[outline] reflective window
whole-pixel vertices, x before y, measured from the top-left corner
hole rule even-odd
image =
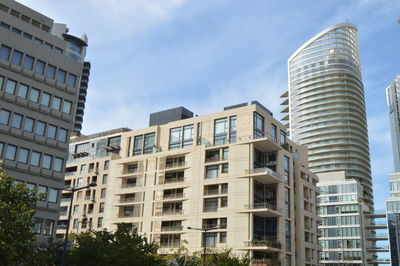
[[[33,102],[38,103],[40,92],[39,90],[32,88],[30,89],[29,100]]]
[[[4,81],[4,77],[2,76],[0,76],[0,90],[2,90]]]
[[[16,93],[15,92],[16,86],[16,82],[12,80],[7,80],[6,87],[5,89],[7,93],[12,94]]]
[[[42,167],[45,169],[51,169],[52,158],[53,157],[47,154],[44,154],[42,163]]]
[[[43,92],[42,91],[41,102],[40,100],[41,105],[49,107],[50,105],[50,101],[51,95],[47,93]]]
[[[66,75],[66,71],[59,69],[58,68],[56,80],[62,83],[66,82],[65,81]]]
[[[20,148],[18,158],[18,162],[26,164],[28,162],[29,150],[24,148]]]
[[[8,125],[10,116],[11,113],[8,111],[4,110],[0,110],[0,124]]]
[[[170,129],[169,144],[169,150],[176,149],[180,148],[182,136],[182,128],[180,127],[176,128],[174,128]]]
[[[46,76],[49,78],[54,79],[56,70],[56,67],[51,65],[48,65],[47,68],[46,72]]]
[[[62,109],[63,113],[70,114],[71,110],[72,104],[71,102],[65,100],[63,104],[63,108]]]
[[[148,133],[150,134],[145,134],[144,145],[143,153],[145,154],[152,153],[155,142],[155,133]]]
[[[31,154],[30,165],[39,167],[40,163],[41,154],[39,152],[33,151]]]
[[[61,106],[61,98],[57,97],[53,97],[52,104],[51,108],[55,110],[59,111]]]
[[[67,141],[67,137],[68,131],[65,129],[61,128],[60,127],[59,132],[57,140],[64,143]]]
[[[68,74],[67,85],[71,87],[75,87],[76,79],[77,78],[76,75],[74,75],[70,73]]]
[[[44,73],[45,66],[45,62],[41,61],[42,60],[37,60],[36,63],[35,68],[35,72],[43,75]]]
[[[229,130],[229,135],[230,143],[235,143],[236,141],[237,125],[237,120],[236,116],[232,116],[230,117]]]
[[[50,188],[49,193],[49,197],[48,201],[53,203],[57,203],[58,194],[58,190],[53,188]]]
[[[6,46],[2,45],[0,49],[0,58],[8,61],[10,56],[11,48],[10,48]]]
[[[38,188],[38,195],[42,195],[44,196],[43,199],[45,201],[47,197],[47,187],[45,186],[39,185]]]
[[[5,159],[11,160],[15,160],[15,158],[17,147],[9,144],[8,146],[7,144],[7,147],[5,155]]]
[[[214,179],[218,178],[219,170],[219,166],[217,165],[213,166],[207,166],[206,169],[206,179]]]
[[[27,33],[23,33],[23,37],[24,37],[31,40],[33,39],[33,36],[32,35]]]
[[[24,121],[24,131],[31,132],[33,132],[34,119],[27,117],[26,117]]]
[[[0,141],[0,158],[2,156],[4,147],[4,143],[1,143]]]
[[[271,136],[273,140],[276,140],[277,138],[277,126],[273,124],[271,124]]]
[[[265,136],[264,129],[264,117],[255,112],[254,115],[254,138],[261,138]]]
[[[141,155],[142,153],[143,140],[143,136],[142,135],[140,136],[135,136],[134,141],[134,153],[132,154],[137,155]]]
[[[82,47],[74,43],[70,42],[68,42],[67,45],[68,49],[69,49],[80,54],[82,50]]]
[[[48,220],[46,219],[44,223],[43,235],[52,235],[54,225],[54,221],[52,220]]]
[[[21,65],[22,59],[23,54],[21,52],[14,50],[12,57],[11,63],[12,62],[13,64],[20,65]]]
[[[25,99],[27,98],[28,90],[28,86],[20,83],[19,86],[18,91],[18,95],[17,93],[18,97],[20,97]]]
[[[56,137],[56,135],[57,127],[53,125],[49,125],[47,131],[47,137],[51,139],[55,139]]]
[[[14,128],[20,129],[21,127],[23,116],[19,114],[14,113],[13,116],[11,123],[11,126]]]
[[[63,163],[63,159],[55,157],[54,160],[53,170],[58,172],[62,172]]]
[[[223,119],[218,119],[214,121],[214,145],[221,145],[226,144],[227,140],[228,121],[227,118],[221,118]]]
[[[44,136],[45,131],[46,123],[45,123],[41,121],[37,121],[35,130],[35,134],[37,135]]]

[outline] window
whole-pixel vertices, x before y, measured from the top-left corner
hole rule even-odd
[[[104,212],[105,204],[106,203],[100,203],[99,206],[99,213],[103,213]]]
[[[221,145],[226,144],[227,138],[227,129],[228,123],[227,118],[221,118],[223,119],[218,119],[214,121],[214,145]]]
[[[155,143],[155,133],[148,133],[150,134],[145,134],[144,145],[143,153],[146,154],[151,153],[153,152],[153,148]]]
[[[22,163],[27,164],[28,160],[29,152],[29,150],[24,148],[20,148],[19,151],[18,158],[18,162]]]
[[[0,76],[0,90],[2,90],[3,85],[4,81],[4,77],[2,76]]]
[[[33,151],[31,155],[30,165],[34,166],[39,167],[40,163],[41,154],[39,152]]]
[[[34,234],[41,234],[42,224],[42,219],[38,218],[34,218],[33,221],[33,226],[32,230]]]
[[[17,147],[9,144],[7,147],[6,151],[5,158],[6,159],[14,161],[15,159],[15,158]]]
[[[229,158],[229,148],[225,148],[224,150],[223,148],[223,160],[228,160]]]
[[[12,27],[10,25],[3,22],[0,23],[1,27],[2,27],[8,30]]]
[[[60,128],[59,131],[57,140],[64,143],[68,140],[67,139],[68,131],[66,129]]]
[[[101,197],[102,199],[106,197],[106,188],[102,188],[104,189],[101,189]]]
[[[51,95],[47,93],[43,92],[41,98],[41,102],[40,100],[41,105],[49,107],[50,105],[50,101]]]
[[[4,143],[1,143],[0,141],[0,158],[2,156],[4,147]]]
[[[63,50],[57,47],[55,47],[54,50],[57,54],[58,53],[62,54],[63,52]]]
[[[34,119],[27,117],[26,117],[24,121],[24,131],[31,132],[33,132]]]
[[[219,171],[219,167],[218,165],[214,165],[212,166],[207,166],[206,169],[206,179],[214,179],[218,178]]]
[[[49,197],[48,201],[53,203],[57,203],[58,194],[58,190],[53,188],[50,188],[49,191]]]
[[[52,156],[48,155],[49,154],[44,154],[43,158],[42,167],[45,169],[51,169],[52,160]]]
[[[109,168],[109,162],[107,159],[104,163],[104,170],[108,170]]]
[[[170,129],[169,144],[169,150],[176,149],[180,148],[182,136],[182,128],[180,127],[176,128],[174,128]]]
[[[29,98],[29,100],[33,102],[38,103],[40,91],[36,89],[32,88],[31,87]]]
[[[53,45],[47,42],[46,41],[44,45],[46,48],[53,49]]]
[[[15,128],[20,129],[21,127],[23,116],[19,114],[14,113],[13,116],[11,124],[12,127]]]
[[[10,94],[14,94],[15,92],[16,86],[16,82],[12,80],[7,80],[5,91]]]
[[[34,42],[42,45],[43,44],[43,40],[40,39],[35,37]],[[34,20],[32,21],[32,25],[39,27],[40,23]]]
[[[35,72],[43,75],[44,73],[45,66],[45,62],[41,61],[42,60],[37,60],[36,63],[35,68]]]
[[[73,222],[73,229],[78,229],[79,225],[79,219],[74,219]]]
[[[204,199],[204,212],[213,212],[217,211],[218,207],[218,198],[207,198],[209,199]]]
[[[133,154],[136,155],[141,155],[142,153],[143,136],[135,136],[134,141],[134,150]]]
[[[227,241],[227,232],[220,232],[220,241],[218,242],[222,243],[226,243]]]
[[[22,31],[20,29],[13,27],[12,30],[12,32],[17,33],[15,34],[21,35]]]
[[[228,197],[221,197],[220,200],[220,207],[227,207],[228,205]]]
[[[66,71],[59,69],[58,68],[56,79],[59,82],[64,83],[65,81],[66,75]]]
[[[230,119],[229,128],[229,133],[230,143],[235,143],[236,141],[237,125],[237,120],[236,116],[231,116]]]
[[[19,84],[18,92],[17,96],[25,99],[27,98],[28,88],[28,86],[23,84]]]
[[[49,65],[47,66],[46,77],[53,79],[54,79],[55,74],[56,70],[56,67],[51,65]]]
[[[183,126],[183,145],[181,146],[185,147],[192,146],[193,144],[194,126],[194,125]]]
[[[22,59],[23,54],[20,52],[16,50],[14,50],[12,57],[11,63],[12,62],[13,64],[20,65],[21,65]]]
[[[63,160],[63,159],[56,157],[54,159],[54,163],[53,170],[58,172],[62,172]]]
[[[277,126],[273,124],[271,124],[271,138],[274,140],[276,140],[277,136]]]
[[[257,138],[261,138],[265,136],[264,131],[264,117],[255,112],[254,115],[254,138],[259,139]]]
[[[53,97],[51,108],[55,110],[59,111],[61,106],[61,98],[57,97]]]
[[[292,251],[291,250],[291,230],[290,225],[291,227],[290,221],[286,220],[285,221],[285,250],[288,252]]]
[[[227,164],[222,164],[222,173],[228,173],[228,164],[226,163]]]
[[[108,180],[108,174],[104,174],[102,180],[102,184],[107,184]]]
[[[32,70],[34,61],[34,58],[28,55],[25,55],[23,67],[28,70]]]
[[[37,121],[35,130],[35,134],[40,136],[44,136],[46,124],[45,123],[41,121]]]
[[[49,125],[47,131],[47,137],[51,139],[55,139],[56,137],[57,127],[53,125]]]
[[[76,75],[74,75],[70,73],[68,74],[67,85],[71,87],[75,87],[76,79],[77,78]]]
[[[10,56],[11,48],[10,48],[6,46],[2,45],[0,49],[0,58],[8,61]]]
[[[11,113],[8,111],[4,110],[0,110],[0,124],[8,125],[10,116]]]
[[[38,195],[43,195],[43,199],[41,200],[46,201],[47,195],[47,187],[45,186],[39,185],[38,188]]]
[[[23,37],[24,37],[31,40],[33,39],[33,36],[32,35],[27,33],[23,33]]]
[[[205,237],[205,240],[202,242],[204,243],[206,247],[214,247],[216,246],[217,238],[217,233],[213,232],[206,232],[208,233],[203,233],[203,237]]]
[[[284,156],[284,161],[283,163],[284,171],[286,174],[286,179],[285,181],[288,185],[289,181],[289,177],[290,173],[289,170],[290,172],[289,167],[289,158],[286,156]]]
[[[52,235],[54,225],[54,221],[52,220],[45,220],[44,225],[43,234],[46,235]]]
[[[97,228],[101,228],[102,226],[103,221],[103,217],[99,217],[97,223]]]
[[[286,142],[286,133],[284,131],[280,131],[280,145],[284,145]]]
[[[62,112],[68,114],[70,114],[71,110],[72,103],[68,101],[65,100],[63,104]]]

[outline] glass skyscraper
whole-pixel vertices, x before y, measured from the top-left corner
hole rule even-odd
[[[399,104],[400,86],[400,75],[397,75],[394,81],[386,88],[387,102],[389,110],[389,114],[391,133],[392,147],[394,164],[394,168],[395,172],[400,172],[400,123],[399,125],[400,119],[400,108]]]

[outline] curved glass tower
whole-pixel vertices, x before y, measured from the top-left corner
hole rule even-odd
[[[357,29],[353,24],[343,23],[331,27],[323,31],[312,38],[297,50],[288,60],[289,82],[289,92],[282,96],[288,98],[283,103],[287,107],[282,111],[289,114],[283,119],[290,120],[290,131],[291,137],[295,142],[306,145],[308,149],[310,168],[315,174],[340,171],[346,171],[346,178],[353,178],[360,182],[364,189],[364,198],[372,208],[372,189],[369,148],[363,85],[361,76],[357,34]]]

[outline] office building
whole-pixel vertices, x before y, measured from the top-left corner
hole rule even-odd
[[[400,245],[399,247],[400,239],[400,173],[398,172],[389,175],[390,183],[390,196],[386,202],[386,211],[388,228],[389,240],[390,256],[392,265],[400,265]]]
[[[389,85],[386,89],[387,102],[389,110],[389,118],[391,134],[392,146],[394,165],[394,172],[400,172],[400,105],[399,101],[400,89],[400,75],[397,75],[396,79]]]
[[[67,159],[69,138],[74,124],[80,79],[83,69],[83,62],[75,58],[68,52],[70,48],[80,51],[79,55],[82,60],[86,52],[87,40],[85,36],[81,39],[69,34],[65,24],[57,24],[51,19],[15,1],[9,0],[0,0],[0,159],[4,161],[4,166],[6,173],[13,176],[19,181],[27,183],[29,187],[37,189],[39,193],[45,193],[45,199],[38,202],[33,229],[39,239],[55,235],[54,226],[58,219],[60,191],[63,187],[64,171],[64,166]]]
[[[272,112],[257,102],[227,107],[223,111],[193,118],[191,112],[183,108],[170,109],[153,117],[150,127],[137,130],[123,129],[75,138],[70,145],[71,156],[68,160],[66,186],[81,186],[96,180],[98,187],[88,189],[76,194],[73,200],[73,215],[70,224],[75,234],[88,229],[116,229],[116,223],[129,223],[161,247],[159,252],[165,254],[177,251],[179,247],[186,247],[189,252],[202,251],[204,245],[209,248],[231,248],[235,254],[250,253],[254,262],[271,265],[318,265],[317,225],[319,221],[316,204],[318,178],[308,170],[307,153],[305,147],[296,144],[286,137],[286,128],[272,117]],[[59,231],[60,236],[65,233],[66,216],[62,216]],[[188,228],[216,228],[206,233]],[[70,193],[64,190],[63,197],[67,202]],[[68,203],[62,203],[64,214],[68,209]]]
[[[331,173],[329,181],[342,183],[343,177],[347,180],[353,180],[362,186],[362,198],[367,207],[366,212],[373,213],[373,200],[368,137],[363,86],[361,74],[357,34],[357,29],[353,24],[345,23],[327,28],[313,37],[299,48],[288,60],[288,68],[289,90],[282,95],[284,108],[284,121],[289,121],[288,125],[291,138],[295,142],[308,147],[309,168],[315,175]],[[324,256],[320,262],[329,265],[338,265],[344,263],[340,254],[336,256],[331,253],[330,258],[337,258],[336,263],[331,260],[327,263]],[[357,260],[361,264],[366,264],[365,259]],[[362,242],[369,246],[374,244],[368,244],[365,238]],[[324,248],[322,254],[329,251]],[[323,219],[322,226],[326,225]],[[332,203],[333,207],[337,203]]]

